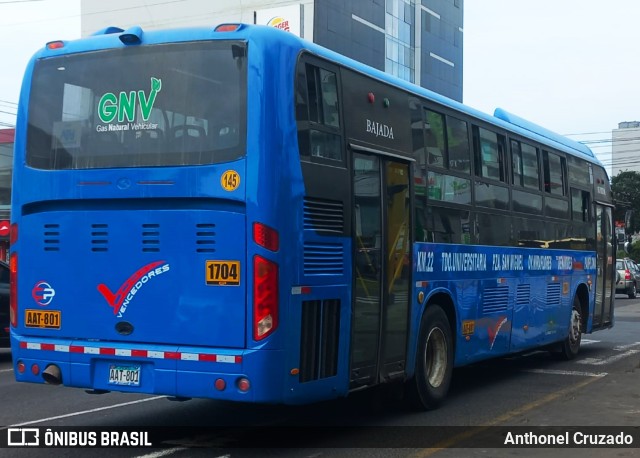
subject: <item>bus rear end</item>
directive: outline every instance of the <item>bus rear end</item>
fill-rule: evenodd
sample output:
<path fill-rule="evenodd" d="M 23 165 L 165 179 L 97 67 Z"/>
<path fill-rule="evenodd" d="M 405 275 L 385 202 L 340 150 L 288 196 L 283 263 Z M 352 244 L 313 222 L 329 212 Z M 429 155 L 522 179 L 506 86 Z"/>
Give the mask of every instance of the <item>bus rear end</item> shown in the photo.
<path fill-rule="evenodd" d="M 11 330 L 15 372 L 18 381 L 59 384 L 102 391 L 127 391 L 185 397 L 213 397 L 236 400 L 269 400 L 269 386 L 251 387 L 252 370 L 267 363 L 269 356 L 262 356 L 259 364 L 247 344 L 267 337 L 278 319 L 270 310 L 277 290 L 277 267 L 267 258 L 247 254 L 247 243 L 254 244 L 253 222 L 247 221 L 245 200 L 247 84 L 247 43 L 239 39 L 210 40 L 149 34 L 142 46 L 133 34 L 115 34 L 69 43 L 55 42 L 34 59 L 27 70 L 19 114 L 14 181 L 11 267 L 12 271 Z M 269 248 L 269 229 L 257 226 L 260 242 Z"/>

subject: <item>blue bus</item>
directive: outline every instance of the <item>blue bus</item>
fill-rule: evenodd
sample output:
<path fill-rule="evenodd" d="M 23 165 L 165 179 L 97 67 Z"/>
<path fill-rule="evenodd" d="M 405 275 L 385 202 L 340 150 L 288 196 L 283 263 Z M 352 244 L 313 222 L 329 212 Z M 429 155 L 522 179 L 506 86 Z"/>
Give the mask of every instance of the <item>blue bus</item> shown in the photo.
<path fill-rule="evenodd" d="M 241 24 L 224 24 L 219 27 L 156 31 L 109 28 L 81 40 L 49 42 L 28 64 L 21 93 L 16 131 L 11 240 L 11 344 L 17 381 L 80 387 L 97 393 L 115 391 L 262 403 L 300 404 L 345 396 L 354 391 L 387 383 L 406 389 L 406 398 L 418 408 L 433 409 L 445 399 L 454 368 L 486 359 L 543 348 L 567 359 L 578 354 L 582 334 L 613 326 L 614 259 L 611 191 L 607 174 L 590 149 L 501 110 L 490 116 L 275 29 Z"/>

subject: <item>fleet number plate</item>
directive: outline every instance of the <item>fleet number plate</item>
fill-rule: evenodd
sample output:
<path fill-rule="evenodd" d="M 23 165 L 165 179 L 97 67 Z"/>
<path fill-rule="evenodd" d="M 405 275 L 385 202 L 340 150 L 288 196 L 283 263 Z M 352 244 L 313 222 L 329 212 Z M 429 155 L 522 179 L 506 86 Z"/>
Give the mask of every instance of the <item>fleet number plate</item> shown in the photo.
<path fill-rule="evenodd" d="M 132 386 L 140 386 L 140 365 L 130 366 L 110 365 L 109 370 L 109 376 L 108 383 L 110 384 Z"/>
<path fill-rule="evenodd" d="M 228 261 L 208 260 L 206 262 L 205 273 L 206 283 L 209 285 L 236 286 L 240 284 L 240 261 Z"/>
<path fill-rule="evenodd" d="M 45 310 L 25 309 L 25 326 L 31 328 L 60 329 L 61 325 L 61 312 L 53 310 Z"/>

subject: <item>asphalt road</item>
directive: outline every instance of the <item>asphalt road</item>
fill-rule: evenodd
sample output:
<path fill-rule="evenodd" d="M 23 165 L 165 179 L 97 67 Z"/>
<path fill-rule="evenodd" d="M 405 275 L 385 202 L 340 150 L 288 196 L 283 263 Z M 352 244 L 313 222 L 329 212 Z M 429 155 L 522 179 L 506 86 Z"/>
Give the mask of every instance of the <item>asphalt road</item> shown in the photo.
<path fill-rule="evenodd" d="M 489 361 L 456 370 L 448 401 L 439 410 L 428 412 L 412 412 L 387 393 L 373 392 L 358 394 L 347 399 L 299 407 L 245 405 L 198 399 L 185 402 L 171 402 L 162 396 L 142 396 L 116 393 L 90 395 L 81 390 L 43 385 L 19 384 L 14 381 L 9 350 L 0 350 L 0 434 L 9 427 L 97 427 L 136 428 L 161 427 L 166 449 L 64 449 L 65 456 L 144 456 L 150 458 L 162 456 L 188 457 L 195 456 L 394 456 L 422 458 L 426 457 L 542 455 L 592 457 L 609 456 L 640 456 L 640 447 L 618 449 L 532 448 L 515 450 L 511 448 L 489 449 L 482 440 L 487 431 L 545 426 L 574 427 L 640 427 L 640 299 L 616 298 L 616 323 L 613 329 L 584 336 L 580 356 L 572 361 L 557 361 L 544 352 L 534 352 L 526 355 Z M 2 456 L 50 456 L 51 449 L 4 449 Z M 291 448 L 263 448 L 274 437 Z M 461 448 L 475 439 L 479 443 L 473 448 Z"/>

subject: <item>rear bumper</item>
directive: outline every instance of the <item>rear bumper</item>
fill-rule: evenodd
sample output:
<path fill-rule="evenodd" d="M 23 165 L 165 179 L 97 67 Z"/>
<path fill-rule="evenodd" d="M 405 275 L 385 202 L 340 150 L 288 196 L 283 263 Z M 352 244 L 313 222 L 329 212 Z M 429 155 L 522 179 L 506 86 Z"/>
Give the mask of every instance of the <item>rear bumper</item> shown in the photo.
<path fill-rule="evenodd" d="M 629 291 L 630 291 L 633 285 L 633 281 L 631 280 L 623 280 L 617 283 L 616 284 L 615 293 L 625 294 Z"/>
<path fill-rule="evenodd" d="M 283 355 L 281 351 L 219 349 L 196 347 L 181 347 L 156 345 L 139 348 L 112 342 L 67 341 L 48 339 L 29 339 L 12 336 L 12 348 L 15 377 L 18 382 L 45 383 L 41 373 L 51 364 L 58 366 L 61 372 L 62 385 L 77 388 L 163 395 L 181 397 L 208 398 L 243 402 L 282 403 L 285 381 L 283 375 Z M 109 384 L 109 370 L 113 367 L 140 367 L 139 386 Z M 238 387 L 239 378 L 247 378 L 250 383 L 250 390 L 243 392 Z M 225 389 L 216 389 L 215 384 L 220 379 L 224 381 Z M 22 374 L 18 369 L 19 362 L 25 366 Z"/>

